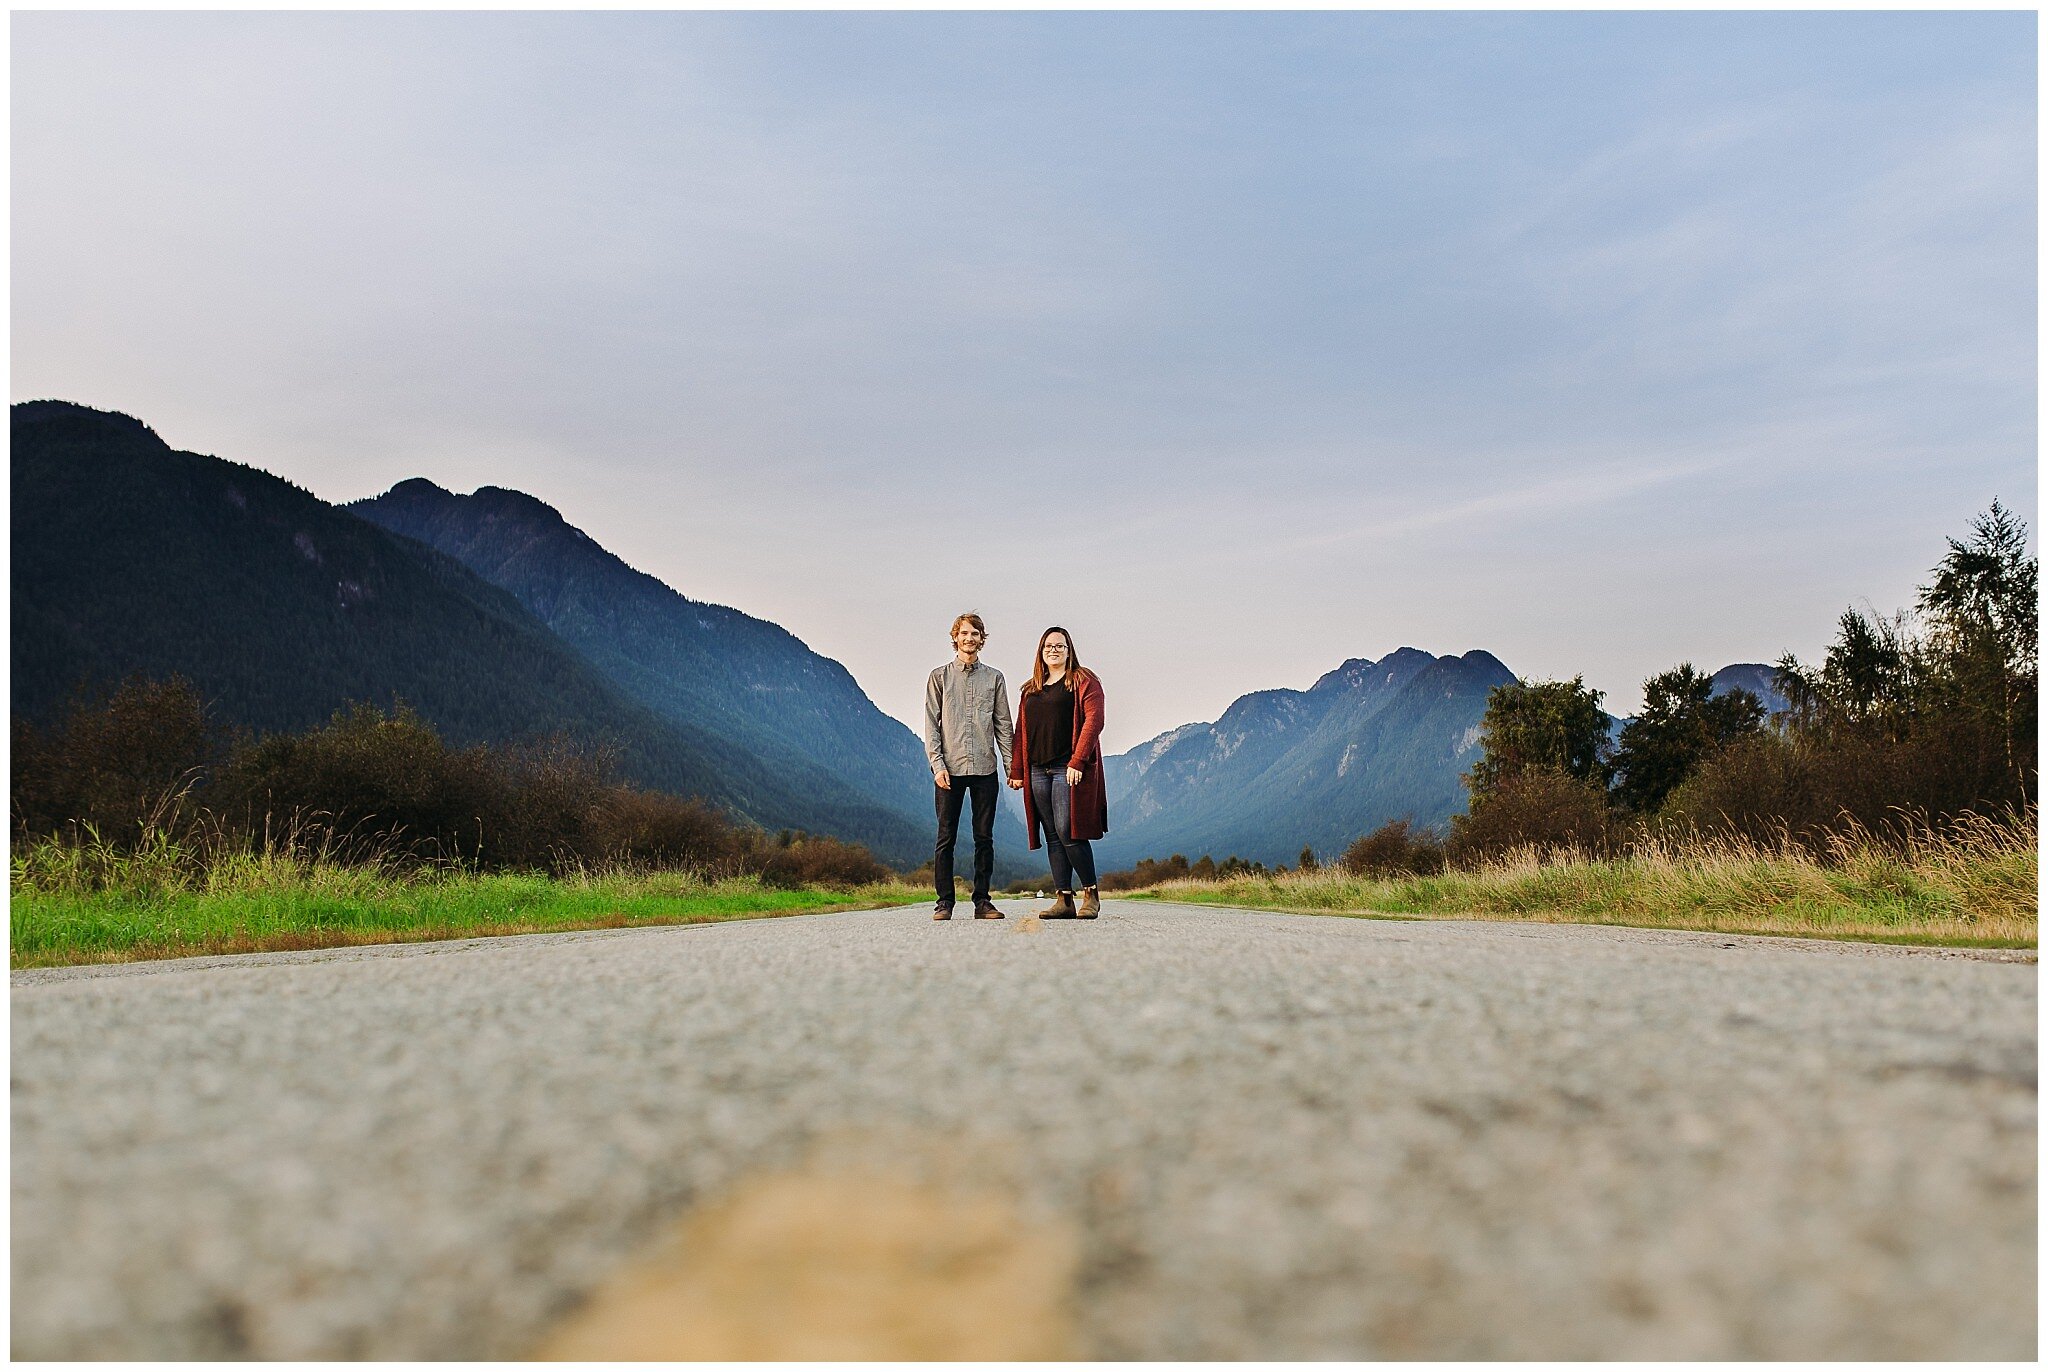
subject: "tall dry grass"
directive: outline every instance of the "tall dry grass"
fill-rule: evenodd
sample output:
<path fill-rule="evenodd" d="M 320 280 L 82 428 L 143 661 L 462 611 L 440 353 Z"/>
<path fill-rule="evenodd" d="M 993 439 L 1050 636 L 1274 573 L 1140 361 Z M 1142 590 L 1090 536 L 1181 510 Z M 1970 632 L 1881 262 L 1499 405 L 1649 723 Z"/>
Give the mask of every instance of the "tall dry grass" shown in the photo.
<path fill-rule="evenodd" d="M 1470 867 L 1432 875 L 1372 879 L 1329 868 L 1212 882 L 1173 881 L 1145 893 L 1149 898 L 1312 912 L 1616 924 L 1702 930 L 1992 946 L 2031 946 L 2038 938 L 2038 813 L 2033 808 L 1999 819 L 1971 815 L 1939 828 L 1901 822 L 1883 835 L 1854 824 L 1833 835 L 1821 851 L 1782 832 L 1770 840 L 1676 832 L 1638 837 L 1616 858 L 1520 847 Z"/>
<path fill-rule="evenodd" d="M 17 838 L 10 853 L 10 962 L 25 967 L 703 921 L 885 906 L 929 899 L 929 889 L 866 876 L 877 865 L 861 850 L 827 840 L 772 841 L 708 865 L 659 867 L 625 857 L 557 859 L 554 872 L 487 872 L 460 863 L 422 861 L 396 836 L 342 832 L 318 814 L 262 824 L 254 833 L 182 810 L 175 795 L 144 817 L 138 834 L 112 840 L 87 822 L 57 837 Z"/>

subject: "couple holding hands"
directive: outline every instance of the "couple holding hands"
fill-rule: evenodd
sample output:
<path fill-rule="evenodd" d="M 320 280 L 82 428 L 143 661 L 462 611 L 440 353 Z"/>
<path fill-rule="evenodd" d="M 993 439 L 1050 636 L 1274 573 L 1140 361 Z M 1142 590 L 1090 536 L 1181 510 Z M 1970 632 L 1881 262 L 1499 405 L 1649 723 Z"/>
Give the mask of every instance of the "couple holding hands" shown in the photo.
<path fill-rule="evenodd" d="M 1101 904 L 1090 841 L 1106 833 L 1106 797 L 1100 747 L 1104 696 L 1099 680 L 1080 665 L 1068 631 L 1055 625 L 1041 635 L 1030 678 L 1021 689 L 1014 725 L 1003 675 L 979 659 L 988 634 L 978 613 L 958 615 L 951 628 L 955 657 L 929 674 L 925 706 L 925 746 L 934 778 L 938 831 L 934 857 L 935 919 L 950 919 L 954 904 L 954 850 L 963 798 L 971 795 L 974 848 L 973 905 L 976 919 L 1003 919 L 990 896 L 998 772 L 1006 769 L 1008 786 L 1022 790 L 1029 846 L 1039 848 L 1043 832 L 1056 892 L 1053 905 L 1040 913 L 1043 918 L 1096 918 Z"/>

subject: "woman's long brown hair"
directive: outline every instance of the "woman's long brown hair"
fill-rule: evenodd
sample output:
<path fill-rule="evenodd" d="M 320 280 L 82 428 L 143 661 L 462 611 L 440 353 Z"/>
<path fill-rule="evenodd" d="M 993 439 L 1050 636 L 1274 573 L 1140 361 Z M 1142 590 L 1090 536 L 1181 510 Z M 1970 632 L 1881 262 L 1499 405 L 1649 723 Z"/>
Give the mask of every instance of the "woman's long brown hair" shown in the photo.
<path fill-rule="evenodd" d="M 1082 670 L 1070 633 L 1061 626 L 1051 626 L 1041 635 L 1035 654 L 1032 675 L 1024 691 L 1025 695 L 1037 691 L 1046 686 L 1047 678 L 1043 652 L 1047 640 L 1056 633 L 1062 636 L 1068 649 L 1068 660 L 1066 672 L 1070 690 L 1078 672 Z"/>

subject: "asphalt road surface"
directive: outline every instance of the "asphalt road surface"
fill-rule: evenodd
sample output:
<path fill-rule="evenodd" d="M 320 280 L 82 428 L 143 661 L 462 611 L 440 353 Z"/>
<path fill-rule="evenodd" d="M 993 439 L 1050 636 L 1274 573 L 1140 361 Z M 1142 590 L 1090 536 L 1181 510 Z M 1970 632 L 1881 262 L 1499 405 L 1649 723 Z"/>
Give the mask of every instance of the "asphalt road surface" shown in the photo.
<path fill-rule="evenodd" d="M 13 974 L 12 1353 L 24 1358 L 506 1358 L 532 1354 L 1226 1358 L 2033 1358 L 2036 1350 L 2036 969 L 2029 954 L 1990 955 L 1586 927 L 1375 921 L 1110 902 L 1098 922 L 1027 923 L 1017 901 L 1007 921 L 935 923 L 920 909 Z"/>

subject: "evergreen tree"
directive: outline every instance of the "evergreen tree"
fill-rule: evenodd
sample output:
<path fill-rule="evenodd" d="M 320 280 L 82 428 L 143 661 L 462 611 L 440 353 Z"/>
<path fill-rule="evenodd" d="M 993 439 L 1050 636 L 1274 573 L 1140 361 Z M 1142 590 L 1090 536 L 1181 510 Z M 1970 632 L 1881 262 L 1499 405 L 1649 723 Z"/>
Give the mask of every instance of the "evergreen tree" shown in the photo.
<path fill-rule="evenodd" d="M 2007 777 L 2016 787 L 2029 790 L 2036 763 L 2036 722 L 2038 714 L 2038 560 L 2026 553 L 2027 526 L 1994 499 L 1989 511 L 1974 520 L 1970 541 L 1948 540 L 1948 553 L 1935 570 L 1932 582 L 1920 590 L 1919 607 L 1930 622 L 1929 702 L 1942 710 L 1971 714 L 1997 736 Z"/>
<path fill-rule="evenodd" d="M 1687 663 L 1646 680 L 1643 713 L 1623 727 L 1612 761 L 1615 774 L 1614 800 L 1640 814 L 1654 813 L 1667 795 L 1693 773 L 1703 759 L 1742 736 L 1760 730 L 1766 714 L 1763 704 L 1752 692 L 1738 689 L 1715 697 L 1711 678 Z"/>

